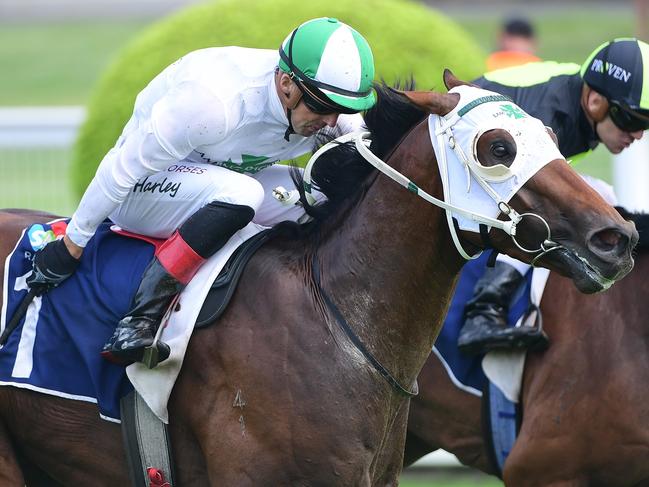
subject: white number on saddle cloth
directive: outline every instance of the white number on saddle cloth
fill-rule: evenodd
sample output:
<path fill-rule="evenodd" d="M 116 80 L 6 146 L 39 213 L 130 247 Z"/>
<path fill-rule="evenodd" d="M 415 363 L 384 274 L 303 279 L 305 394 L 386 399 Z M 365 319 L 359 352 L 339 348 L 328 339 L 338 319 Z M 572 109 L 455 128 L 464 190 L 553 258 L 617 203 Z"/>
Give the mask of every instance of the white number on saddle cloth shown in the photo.
<path fill-rule="evenodd" d="M 42 296 L 36 296 L 29 305 L 27 309 L 16 355 L 16 359 L 12 373 L 12 377 L 21 378 L 29 378 L 32 372 L 34 360 L 33 353 L 36 336 L 36 330 L 42 303 Z M 14 290 L 18 291 L 23 290 L 29 290 L 25 279 L 31 274 L 31 270 L 25 274 L 17 278 L 14 285 Z"/>

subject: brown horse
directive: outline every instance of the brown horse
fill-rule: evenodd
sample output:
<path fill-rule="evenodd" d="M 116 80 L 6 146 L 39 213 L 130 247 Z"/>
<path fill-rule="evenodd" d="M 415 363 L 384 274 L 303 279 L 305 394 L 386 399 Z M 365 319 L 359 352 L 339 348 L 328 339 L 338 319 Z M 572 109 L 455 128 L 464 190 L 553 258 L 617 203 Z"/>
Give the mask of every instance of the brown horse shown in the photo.
<path fill-rule="evenodd" d="M 403 189 L 343 147 L 326 160 L 313 179 L 329 198 L 330 213 L 320 222 L 268 242 L 251 260 L 229 307 L 216 325 L 195 331 L 170 400 L 170 427 L 176 466 L 177 485 L 260 486 L 294 485 L 327 486 L 396 486 L 402 466 L 409 400 L 395 385 L 410 390 L 431 349 L 463 261 L 455 249 L 443 211 Z M 0 485 L 127 485 L 128 479 L 119 426 L 100 420 L 95 406 L 4 386 L 0 390 Z M 534 211 L 548 222 L 552 238 L 564 247 L 541 258 L 541 263 L 572 278 L 585 291 L 596 291 L 606 281 L 619 279 L 632 268 L 631 251 L 638 233 L 561 159 L 555 159 L 538 171 L 509 202 L 517 212 Z M 367 116 L 375 153 L 431 194 L 441 199 L 443 191 L 425 114 L 448 114 L 458 103 L 458 94 L 414 93 L 419 109 L 390 90 L 379 89 L 379 103 Z M 476 154 L 482 166 L 511 165 L 517 148 L 508 130 L 494 129 L 479 136 Z M 31 216 L 1 214 L 3 258 Z M 519 243 L 536 249 L 547 236 L 546 228 L 535 219 L 526 219 L 518 226 Z M 504 232 L 490 231 L 491 243 L 500 250 L 530 262 L 532 254 L 523 253 Z M 461 232 L 464 245 L 478 248 L 482 243 L 477 233 Z M 341 315 L 358 337 L 357 343 L 340 329 Z M 446 86 L 461 84 L 447 73 Z"/>
<path fill-rule="evenodd" d="M 529 352 L 525 367 L 521 400 L 523 415 L 519 436 L 505 463 L 503 477 L 506 485 L 520 487 L 544 486 L 569 487 L 593 486 L 630 487 L 649 485 L 649 403 L 646 392 L 649 381 L 649 336 L 646 329 L 649 319 L 649 252 L 645 249 L 637 255 L 634 270 L 623 280 L 604 293 L 589 295 L 579 294 L 570 281 L 554 273 L 548 279 L 541 305 L 544 327 L 552 344 L 545 352 Z M 463 463 L 491 474 L 495 473 L 488 459 L 481 428 L 482 424 L 480 398 L 454 387 L 436 355 L 432 354 L 419 375 L 420 395 L 412 401 L 405 455 L 406 465 L 439 447 L 454 453 Z"/>

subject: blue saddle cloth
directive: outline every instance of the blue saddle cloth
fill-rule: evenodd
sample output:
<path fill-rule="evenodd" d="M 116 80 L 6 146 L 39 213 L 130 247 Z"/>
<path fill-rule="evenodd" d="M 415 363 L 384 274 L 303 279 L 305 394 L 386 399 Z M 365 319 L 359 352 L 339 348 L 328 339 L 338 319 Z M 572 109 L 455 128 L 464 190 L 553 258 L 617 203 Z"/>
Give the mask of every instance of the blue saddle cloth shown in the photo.
<path fill-rule="evenodd" d="M 464 307 L 473 294 L 473 290 L 477 281 L 486 271 L 487 254 L 468 262 L 461 272 L 459 280 L 440 334 L 434 346 L 446 362 L 455 378 L 460 384 L 476 393 L 487 392 L 483 397 L 483 410 L 487 417 L 482 419 L 486 426 L 485 437 L 489 459 L 500 478 L 504 463 L 516 439 L 520 412 L 514 403 L 508 400 L 496 385 L 489 384 L 481 365 L 484 355 L 469 356 L 460 352 L 457 346 L 457 340 L 464 321 Z M 513 296 L 508 319 L 509 323 L 512 327 L 529 308 L 532 271 L 526 274 L 526 285 L 520 288 L 517 295 Z"/>
<path fill-rule="evenodd" d="M 464 307 L 473 294 L 473 290 L 477 281 L 485 273 L 488 256 L 485 252 L 481 257 L 468 262 L 463 268 L 442 329 L 434 345 L 446 362 L 457 380 L 465 386 L 481 391 L 485 384 L 486 378 L 482 370 L 481 363 L 483 356 L 469 356 L 460 352 L 457 346 L 457 340 L 464 321 Z M 509 314 L 509 323 L 513 326 L 528 308 L 532 273 L 528 272 L 526 276 L 526 284 L 513 299 Z"/>
<path fill-rule="evenodd" d="M 118 322 L 127 312 L 144 270 L 153 255 L 154 247 L 149 243 L 115 234 L 108 223 L 103 223 L 86 248 L 77 272 L 58 287 L 34 300 L 21 324 L 14 330 L 5 346 L 0 351 L 0 385 L 12 385 L 64 397 L 98 403 L 100 415 L 106 419 L 119 420 L 119 400 L 132 389 L 124 368 L 107 362 L 99 356 L 103 345 L 112 334 Z M 58 222 L 51 225 L 33 225 L 24 233 L 9 260 L 9 270 L 5 280 L 5 317 L 8 322 L 27 293 L 25 278 L 30 272 L 32 255 L 48 241 L 64 233 L 66 222 Z"/>

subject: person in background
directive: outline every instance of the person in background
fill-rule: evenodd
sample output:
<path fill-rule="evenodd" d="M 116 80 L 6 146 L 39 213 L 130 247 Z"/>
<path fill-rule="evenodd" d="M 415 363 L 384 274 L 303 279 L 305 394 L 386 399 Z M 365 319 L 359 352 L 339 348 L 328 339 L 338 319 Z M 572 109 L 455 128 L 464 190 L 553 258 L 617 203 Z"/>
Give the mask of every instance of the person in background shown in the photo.
<path fill-rule="evenodd" d="M 497 40 L 498 50 L 489 55 L 486 62 L 487 71 L 491 71 L 512 66 L 524 64 L 530 62 L 540 61 L 540 58 L 535 55 L 537 47 L 535 31 L 531 23 L 527 20 L 523 18 L 511 18 L 503 24 Z"/>
<path fill-rule="evenodd" d="M 642 137 L 644 131 L 649 129 L 649 45 L 634 38 L 622 38 L 606 42 L 595 49 L 582 65 L 549 61 L 532 63 L 487 73 L 473 82 L 480 87 L 506 95 L 529 114 L 540 119 L 555 132 L 561 153 L 568 159 L 574 159 L 595 148 L 600 142 L 613 154 L 617 154 Z M 507 315 L 512 297 L 523 281 L 529 265 L 505 256 L 498 256 L 495 266 L 487 269 L 485 273 L 476 283 L 473 296 L 465 306 L 465 322 L 458 337 L 458 348 L 468 354 L 480 354 L 496 349 L 543 347 L 547 338 L 532 327 L 507 327 Z M 643 245 L 643 229 L 647 227 L 646 215 L 634 215 L 631 219 L 635 222 L 640 234 L 640 245 Z"/>

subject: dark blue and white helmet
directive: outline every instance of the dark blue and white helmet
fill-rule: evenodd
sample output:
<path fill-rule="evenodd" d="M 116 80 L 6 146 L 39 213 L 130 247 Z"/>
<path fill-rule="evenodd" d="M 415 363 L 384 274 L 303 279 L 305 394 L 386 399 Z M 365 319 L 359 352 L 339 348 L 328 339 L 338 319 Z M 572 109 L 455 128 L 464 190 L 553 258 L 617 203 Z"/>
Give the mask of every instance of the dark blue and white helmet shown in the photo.
<path fill-rule="evenodd" d="M 602 44 L 592 52 L 582 66 L 581 73 L 583 79 L 591 88 L 605 97 L 609 102 L 609 113 L 614 123 L 619 127 L 627 131 L 645 130 L 649 128 L 649 44 L 634 38 L 619 38 Z"/>

